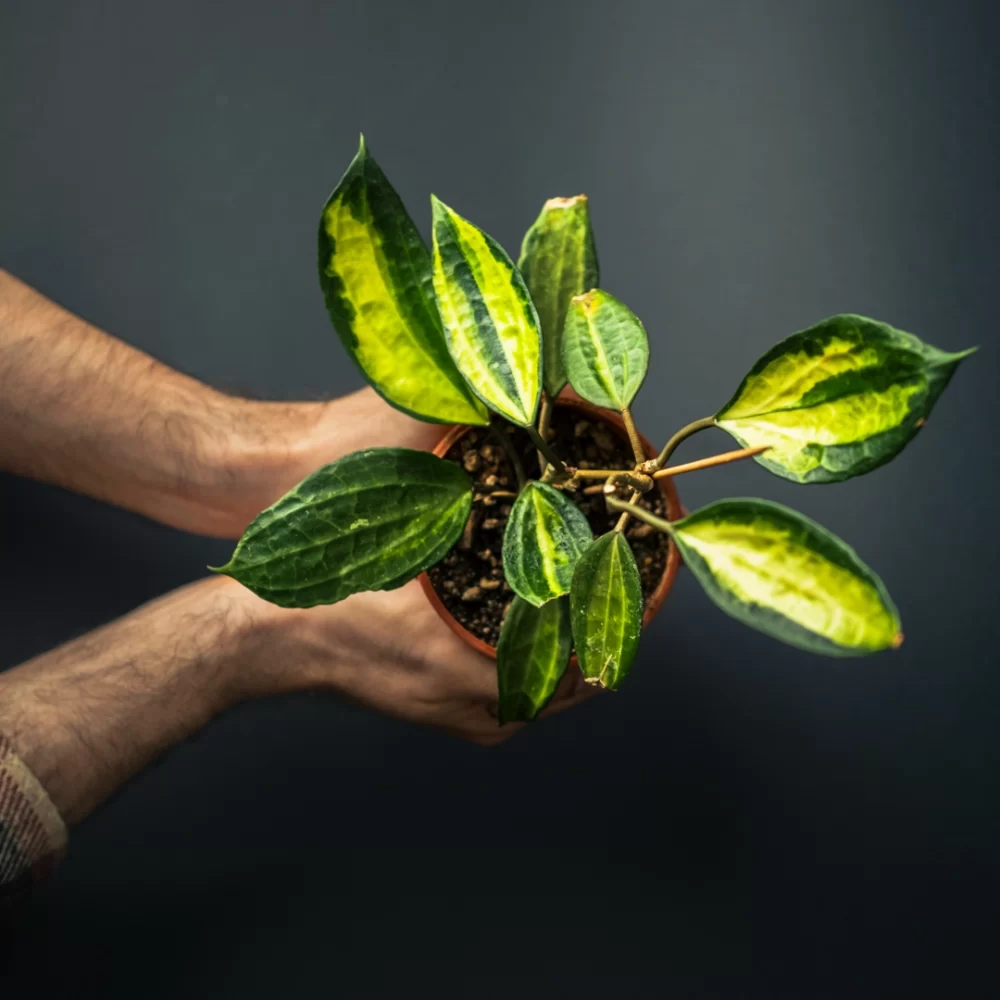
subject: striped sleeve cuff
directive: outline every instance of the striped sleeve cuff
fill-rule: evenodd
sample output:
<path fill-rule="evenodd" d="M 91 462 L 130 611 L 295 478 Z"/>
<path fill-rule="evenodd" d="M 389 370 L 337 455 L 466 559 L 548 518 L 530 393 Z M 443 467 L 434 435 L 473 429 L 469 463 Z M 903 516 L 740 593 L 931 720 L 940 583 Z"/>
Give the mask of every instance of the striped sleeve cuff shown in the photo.
<path fill-rule="evenodd" d="M 20 758 L 7 738 L 0 734 L 0 904 L 24 895 L 33 883 L 46 877 L 65 852 L 68 837 L 65 824 L 42 786 Z"/>

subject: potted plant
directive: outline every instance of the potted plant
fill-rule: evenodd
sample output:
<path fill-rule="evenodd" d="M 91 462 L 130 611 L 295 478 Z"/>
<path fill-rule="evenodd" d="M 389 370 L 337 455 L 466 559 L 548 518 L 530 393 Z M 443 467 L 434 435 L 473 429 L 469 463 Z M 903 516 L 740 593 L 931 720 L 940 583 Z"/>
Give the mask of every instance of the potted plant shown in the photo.
<path fill-rule="evenodd" d="M 362 140 L 358 154 L 324 206 L 319 227 L 319 277 L 333 326 L 364 376 L 388 403 L 422 420 L 454 425 L 434 453 L 382 447 L 353 453 L 316 471 L 252 521 L 223 572 L 269 601 L 294 608 L 333 603 L 359 591 L 397 588 L 420 574 L 432 602 L 458 634 L 497 659 L 500 723 L 533 719 L 551 696 L 574 654 L 586 680 L 612 690 L 620 686 L 633 664 L 642 628 L 665 598 L 681 558 L 717 606 L 742 622 L 810 652 L 852 657 L 898 646 L 902 640 L 899 615 L 879 577 L 843 542 L 802 514 L 763 499 L 723 499 L 684 516 L 671 483 L 676 474 L 749 457 L 783 479 L 805 484 L 841 481 L 870 471 L 893 458 L 917 433 L 966 352 L 946 353 L 883 323 L 852 314 L 836 315 L 783 340 L 760 358 L 722 409 L 682 427 L 658 452 L 638 433 L 629 410 L 646 374 L 649 344 L 641 321 L 622 303 L 602 289 L 586 197 L 551 199 L 526 234 L 517 266 L 497 242 L 432 195 L 432 253 Z M 740 449 L 682 466 L 667 464 L 680 441 L 709 426 L 728 431 Z"/>

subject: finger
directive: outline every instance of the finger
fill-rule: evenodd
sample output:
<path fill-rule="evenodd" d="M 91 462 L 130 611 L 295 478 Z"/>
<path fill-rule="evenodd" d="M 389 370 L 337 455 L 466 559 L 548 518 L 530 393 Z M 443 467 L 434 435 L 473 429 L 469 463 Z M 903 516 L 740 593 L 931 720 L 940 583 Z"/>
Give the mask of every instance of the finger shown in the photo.
<path fill-rule="evenodd" d="M 565 674 L 552 698 L 544 710 L 540 713 L 539 718 L 545 718 L 590 699 L 600 690 L 599 686 L 588 684 L 583 677 L 575 663 Z"/>

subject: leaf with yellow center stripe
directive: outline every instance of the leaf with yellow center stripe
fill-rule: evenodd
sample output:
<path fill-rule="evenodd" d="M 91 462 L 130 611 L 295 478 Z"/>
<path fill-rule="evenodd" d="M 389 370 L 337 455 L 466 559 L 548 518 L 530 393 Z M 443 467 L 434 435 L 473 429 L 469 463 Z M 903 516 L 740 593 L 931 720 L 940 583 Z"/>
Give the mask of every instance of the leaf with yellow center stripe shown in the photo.
<path fill-rule="evenodd" d="M 524 281 L 507 254 L 497 242 L 432 195 L 433 221 L 433 282 L 448 348 L 457 366 L 474 392 L 486 405 L 515 424 L 526 427 L 533 424 L 539 401 L 541 381 L 541 345 L 537 315 Z"/>
<path fill-rule="evenodd" d="M 858 656 L 897 646 L 902 642 L 898 613 L 879 577 L 861 561 L 852 548 L 815 522 L 780 504 L 756 499 L 724 499 L 711 504 L 672 524 L 658 523 L 676 542 L 687 566 L 720 609 L 747 625 L 808 651 L 834 656 Z"/>
<path fill-rule="evenodd" d="M 543 350 L 543 383 L 548 396 L 553 400 L 567 383 L 562 344 L 566 314 L 571 298 L 599 285 L 597 256 L 586 195 L 562 197 L 547 200 L 539 216 L 525 235 L 518 264 L 537 311 L 540 322 Z"/>
<path fill-rule="evenodd" d="M 603 290 L 593 289 L 585 294 L 573 298 L 568 309 L 563 337 L 564 361 L 569 382 L 580 396 L 595 405 L 620 411 L 630 405 L 646 377 L 649 354 L 648 339 L 643 325 L 627 306 Z"/>
<path fill-rule="evenodd" d="M 869 471 L 896 456 L 924 423 L 961 360 L 973 351 L 946 353 L 884 323 L 845 313 L 826 320 L 781 342 L 756 363 L 728 404 L 714 417 L 717 424 L 745 447 L 768 446 L 755 460 L 775 474 L 799 483 L 838 482 Z"/>
<path fill-rule="evenodd" d="M 642 627 L 643 603 L 640 574 L 632 551 L 622 532 L 612 531 L 597 539 L 578 561 L 570 592 L 570 617 L 575 648 L 581 671 L 588 682 L 610 689 L 618 688 L 630 669 L 637 651 Z"/>
<path fill-rule="evenodd" d="M 569 618 L 569 600 L 564 597 L 537 607 L 515 596 L 505 618 L 497 645 L 498 703 L 498 720 L 501 725 L 509 722 L 533 720 L 551 698 L 568 666 L 572 647 L 572 636 Z"/>
<path fill-rule="evenodd" d="M 323 209 L 319 229 L 319 276 L 328 311 L 339 337 L 369 383 L 388 403 L 424 421 L 487 425 L 488 412 L 469 390 L 448 351 L 433 295 L 431 258 L 426 246 L 394 189 L 369 153 L 362 138 L 360 149 Z"/>
<path fill-rule="evenodd" d="M 578 560 L 591 543 L 593 535 L 587 519 L 578 507 L 561 492 L 546 484 L 532 480 L 520 493 L 513 506 L 504 536 L 502 556 L 505 577 L 514 592 L 527 602 L 537 607 L 569 592 L 574 570 Z"/>

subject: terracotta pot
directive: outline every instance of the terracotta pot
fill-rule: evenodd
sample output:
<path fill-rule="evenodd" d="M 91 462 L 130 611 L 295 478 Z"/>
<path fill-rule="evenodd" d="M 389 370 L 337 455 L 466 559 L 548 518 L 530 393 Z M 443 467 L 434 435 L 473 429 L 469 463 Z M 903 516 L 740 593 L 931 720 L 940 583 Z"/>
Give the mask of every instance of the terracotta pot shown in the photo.
<path fill-rule="evenodd" d="M 495 658 L 496 650 L 459 623 L 445 606 L 426 573 L 421 573 L 418 579 L 430 603 L 453 632 L 474 649 L 486 656 Z M 647 603 L 643 618 L 643 628 L 649 624 L 660 609 L 672 586 L 681 562 L 680 555 L 674 543 L 670 541 L 667 561 L 662 578 Z M 604 423 L 620 438 L 628 443 L 628 435 L 621 417 L 615 412 L 601 409 L 579 399 L 560 399 L 555 402 L 557 407 L 571 409 L 584 417 Z M 674 520 L 682 517 L 682 509 L 672 477 L 656 480 L 666 502 L 668 520 Z M 435 455 L 443 457 L 470 429 L 467 425 L 452 426 L 433 450 Z M 642 436 L 642 443 L 648 458 L 653 458 L 659 453 L 646 438 Z"/>

